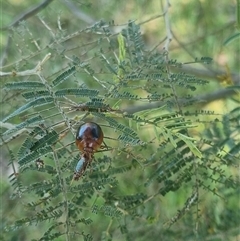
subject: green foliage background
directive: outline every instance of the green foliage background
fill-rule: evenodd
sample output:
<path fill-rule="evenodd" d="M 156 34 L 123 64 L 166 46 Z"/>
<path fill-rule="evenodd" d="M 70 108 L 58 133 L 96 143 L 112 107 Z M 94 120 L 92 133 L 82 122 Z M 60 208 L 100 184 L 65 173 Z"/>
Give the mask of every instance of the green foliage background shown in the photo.
<path fill-rule="evenodd" d="M 1 1 L 2 14 L 1 49 L 1 168 L 2 172 L 1 187 L 1 240 L 215 240 L 238 240 L 240 236 L 239 229 L 239 139 L 240 116 L 239 101 L 239 40 L 230 41 L 237 31 L 238 17 L 236 1 L 170 1 L 145 1 L 42 1 L 50 4 L 37 13 L 11 26 L 14 21 L 31 6 L 41 1 Z M 95 159 L 82 178 L 70 185 L 74 169 L 80 154 L 74 143 L 76 130 L 81 123 L 88 120 L 97 122 L 104 131 L 106 147 L 95 155 Z M 43 168 L 35 164 L 39 159 L 44 161 Z"/>

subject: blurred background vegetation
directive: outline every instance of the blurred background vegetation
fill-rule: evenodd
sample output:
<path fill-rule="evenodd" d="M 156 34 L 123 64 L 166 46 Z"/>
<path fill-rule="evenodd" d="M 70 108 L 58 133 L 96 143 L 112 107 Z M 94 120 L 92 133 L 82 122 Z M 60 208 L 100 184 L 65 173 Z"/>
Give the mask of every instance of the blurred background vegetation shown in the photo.
<path fill-rule="evenodd" d="M 239 39 L 229 40 L 239 31 L 237 9 L 238 2 L 234 0 L 224 1 L 192 0 L 171 1 L 168 7 L 168 1 L 145 0 L 101 1 L 58 0 L 53 1 L 1 0 L 1 44 L 1 71 L 5 73 L 13 71 L 22 71 L 33 68 L 50 52 L 52 57 L 43 65 L 42 72 L 47 79 L 54 79 L 71 66 L 71 60 L 76 56 L 82 61 L 86 60 L 92 63 L 91 67 L 96 71 L 98 79 L 108 82 L 112 77 L 102 69 L 95 55 L 95 49 L 101 50 L 110 61 L 118 44 L 118 34 L 131 20 L 140 27 L 145 51 L 167 51 L 169 58 L 183 64 L 180 71 L 208 81 L 208 85 L 199 86 L 194 94 L 201 100 L 189 107 L 189 111 L 214 111 L 214 115 L 200 116 L 209 124 L 216 118 L 221 119 L 222 115 L 227 114 L 239 106 L 239 93 L 225 88 L 231 86 L 239 86 L 240 82 L 239 64 L 240 60 Z M 1 240 L 136 240 L 205 240 L 218 241 L 222 240 L 235 241 L 240 240 L 239 223 L 240 218 L 239 201 L 239 188 L 228 188 L 216 182 L 212 190 L 199 190 L 198 199 L 191 208 L 187 208 L 188 199 L 194 199 L 193 184 L 182 184 L 180 188 L 165 195 L 153 195 L 160 184 L 145 185 L 145 178 L 151 176 L 152 168 L 144 168 L 144 161 L 150 161 L 159 146 L 156 142 L 144 148 L 136 146 L 126 146 L 117 140 L 106 139 L 106 145 L 120 148 L 115 152 L 106 152 L 95 155 L 101 159 L 107 156 L 119 161 L 111 164 L 116 167 L 126 167 L 126 170 L 115 175 L 117 181 L 102 190 L 95 187 L 88 192 L 82 191 L 85 198 L 79 207 L 78 219 L 82 218 L 76 226 L 72 225 L 69 236 L 63 235 L 58 237 L 46 232 L 50 226 L 64 221 L 67 214 L 63 212 L 58 219 L 40 222 L 28 226 L 27 222 L 17 230 L 16 221 L 33 215 L 45 209 L 50 201 L 40 203 L 33 208 L 27 204 L 41 200 L 37 197 L 42 196 L 43 201 L 50 189 L 40 194 L 26 193 L 22 196 L 15 193 L 8 177 L 13 173 L 12 156 L 18 152 L 28 134 L 24 133 L 5 144 L 2 137 L 1 156 Z M 11 82 L 36 80 L 29 76 L 21 77 L 13 75 L 1 76 L 1 120 L 26 103 L 20 91 L 11 92 L 4 89 L 5 84 Z M 63 86 L 67 88 L 76 88 L 80 86 L 86 86 L 91 89 L 98 89 L 100 84 L 87 73 L 83 71 L 70 77 Z M 151 110 L 151 106 L 141 101 L 127 100 L 109 103 L 129 113 Z M 111 210 L 103 210 L 99 208 L 107 199 L 109 207 L 117 207 L 118 197 L 126 198 L 139 193 L 133 205 L 126 210 L 116 209 L 124 215 L 112 215 Z M 22 172 L 21 182 L 27 185 L 39 181 L 44 182 L 47 174 L 31 167 Z M 141 140 L 146 141 L 153 140 L 156 130 L 137 126 L 133 122 L 125 120 L 123 116 L 117 116 L 116 120 L 136 129 Z M 113 34 L 106 39 L 101 39 L 101 35 L 88 28 L 101 20 L 110 25 Z M 235 165 L 224 167 L 224 171 L 230 176 L 239 181 L 239 158 Z M 191 136 L 198 137 L 207 129 L 207 125 L 197 124 L 195 128 L 190 130 Z M 21 118 L 13 117 L 10 122 L 2 123 L 2 133 L 17 124 L 21 123 Z M 117 135 L 104 121 L 100 121 L 106 137 L 116 139 Z M 195 58 L 208 57 L 213 59 L 212 64 L 198 63 Z M 59 121 L 50 108 L 46 115 L 53 115 L 46 123 L 55 123 Z M 65 145 L 75 140 L 71 131 L 63 141 Z M 53 206 L 63 201 L 59 195 L 50 202 Z M 130 93 L 146 97 L 144 92 L 140 90 L 134 91 L 133 86 Z M 46 165 L 54 167 L 53 159 L 46 157 Z M 154 106 L 154 112 L 149 112 L 152 118 L 159 115 Z M 67 175 L 71 175 L 71 165 L 66 168 Z M 90 119 L 99 122 L 98 118 L 94 115 Z M 76 148 L 73 144 L 70 150 L 76 153 Z M 236 129 L 238 137 L 236 146 L 239 146 L 239 133 Z M 175 73 L 179 71 L 173 66 L 171 70 Z M 64 234 L 64 228 L 55 229 Z M 187 95 L 188 93 L 180 90 L 180 94 Z M 140 195 L 144 193 L 148 199 Z M 30 11 L 36 7 L 37 11 Z M 59 162 L 64 162 L 63 157 Z"/>

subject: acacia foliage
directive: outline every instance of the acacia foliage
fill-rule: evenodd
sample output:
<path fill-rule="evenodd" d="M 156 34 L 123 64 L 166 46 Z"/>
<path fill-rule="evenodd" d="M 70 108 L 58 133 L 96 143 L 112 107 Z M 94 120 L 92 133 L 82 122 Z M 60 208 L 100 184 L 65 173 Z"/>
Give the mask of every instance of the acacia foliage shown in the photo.
<path fill-rule="evenodd" d="M 225 115 L 206 110 L 196 110 L 197 102 L 195 95 L 208 86 L 208 81 L 182 72 L 182 63 L 174 59 L 170 59 L 168 51 L 147 50 L 142 37 L 140 25 L 131 20 L 118 32 L 113 31 L 117 25 L 102 20 L 90 26 L 73 32 L 58 31 L 47 44 L 42 43 L 40 50 L 31 52 L 15 64 L 16 69 L 11 76 L 5 78 L 3 103 L 5 107 L 2 122 L 1 144 L 5 147 L 8 162 L 13 171 L 9 176 L 11 199 L 25 209 L 18 212 L 15 219 L 4 218 L 4 236 L 21 231 L 25 235 L 34 226 L 41 227 L 41 231 L 31 240 L 72 240 L 78 238 L 85 240 L 114 240 L 118 236 L 126 240 L 132 240 L 138 229 L 146 233 L 144 238 L 149 237 L 145 225 L 151 223 L 152 236 L 159 236 L 157 229 L 154 225 L 163 227 L 163 236 L 170 235 L 168 240 L 176 234 L 169 234 L 168 228 L 185 218 L 190 223 L 189 212 L 195 224 L 201 220 L 201 204 L 206 193 L 211 193 L 220 198 L 229 194 L 235 197 L 239 187 L 239 181 L 231 172 L 237 168 L 239 157 L 239 128 L 240 112 L 238 106 Z M 99 123 L 104 130 L 107 148 L 102 152 L 95 154 L 95 160 L 80 181 L 71 184 L 74 168 L 79 158 L 79 153 L 74 144 L 75 133 L 78 126 L 89 118 Z M 160 209 L 161 201 L 173 193 L 176 200 L 181 190 L 187 190 L 181 197 L 182 201 L 170 218 L 161 218 Z M 13 40 L 18 33 L 21 37 L 19 44 L 25 39 L 24 34 L 31 27 L 24 22 L 14 29 Z M 45 63 L 34 69 L 34 59 L 40 61 L 47 55 Z M 194 61 L 206 64 L 211 63 L 211 58 L 202 57 Z M 228 228 L 236 227 L 237 212 Z M 23 79 L 17 74 L 28 69 Z M 7 107 L 9 98 L 12 100 L 10 112 Z M 92 231 L 98 225 L 97 232 Z M 173 66 L 178 72 L 172 71 Z M 230 211 L 222 216 L 229 215 Z M 118 226 L 120 231 L 115 231 Z"/>

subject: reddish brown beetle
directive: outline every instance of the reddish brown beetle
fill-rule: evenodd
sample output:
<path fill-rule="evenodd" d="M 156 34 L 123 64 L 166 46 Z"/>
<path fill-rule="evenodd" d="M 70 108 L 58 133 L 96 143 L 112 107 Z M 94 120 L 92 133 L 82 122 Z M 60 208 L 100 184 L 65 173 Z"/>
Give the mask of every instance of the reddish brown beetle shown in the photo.
<path fill-rule="evenodd" d="M 101 146 L 102 145 L 104 136 L 101 127 L 97 124 L 93 122 L 89 122 L 82 124 L 78 129 L 76 136 L 76 144 L 78 148 L 81 152 L 81 157 L 76 166 L 73 179 L 78 181 L 81 176 L 82 176 L 85 171 L 87 167 L 91 162 L 92 161 L 94 152 L 96 152 Z"/>

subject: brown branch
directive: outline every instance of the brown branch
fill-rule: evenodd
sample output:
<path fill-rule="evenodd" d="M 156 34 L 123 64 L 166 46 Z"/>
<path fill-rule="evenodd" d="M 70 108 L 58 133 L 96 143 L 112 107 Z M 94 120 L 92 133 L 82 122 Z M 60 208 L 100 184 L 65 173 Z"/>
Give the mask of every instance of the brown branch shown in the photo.
<path fill-rule="evenodd" d="M 200 68 L 195 68 L 190 66 L 186 64 L 184 64 L 180 67 L 182 68 L 170 67 L 171 71 L 176 72 L 183 72 L 187 74 L 189 74 L 199 78 L 208 79 L 217 79 L 221 76 L 222 76 L 226 75 L 226 71 L 220 70 L 221 69 L 215 70 L 214 70 L 210 68 L 206 69 Z M 231 73 L 230 75 L 232 82 L 236 85 L 240 85 L 240 72 L 238 73 Z"/>
<path fill-rule="evenodd" d="M 15 18 L 10 25 L 6 26 L 7 27 L 0 28 L 0 30 L 4 31 L 5 30 L 10 30 L 12 26 L 13 27 L 16 27 L 20 22 L 29 18 L 34 15 L 35 15 L 50 4 L 53 0 L 46 0 L 41 3 L 32 7 L 19 15 L 19 16 Z M 2 52 L 2 55 L 0 61 L 0 67 L 4 66 L 4 65 L 6 62 L 8 56 L 8 52 L 9 52 L 12 39 L 10 36 L 10 34 L 8 34 L 8 36 L 7 43 L 5 48 Z"/>
<path fill-rule="evenodd" d="M 197 96 L 191 99 L 179 99 L 178 101 L 180 106 L 183 106 L 187 103 L 191 102 L 195 102 L 201 104 L 206 104 L 213 101 L 221 99 L 224 99 L 234 94 L 236 94 L 236 91 L 232 89 L 224 88 L 225 89 L 220 89 L 216 91 Z M 220 76 L 226 74 L 226 72 L 221 70 L 201 69 L 191 67 L 187 65 L 184 65 L 180 68 L 170 67 L 171 71 L 176 72 L 184 72 L 184 73 L 192 75 L 196 77 L 207 79 L 216 79 Z M 166 102 L 162 101 L 156 101 L 158 102 L 154 102 L 143 105 L 135 106 L 131 106 L 124 109 L 123 111 L 128 113 L 129 114 L 133 114 L 137 112 L 150 109 L 159 108 L 166 104 Z M 238 73 L 233 73 L 230 75 L 232 81 L 234 85 L 239 86 L 240 86 L 240 72 Z M 239 98 L 240 100 L 240 96 L 239 94 Z"/>
<path fill-rule="evenodd" d="M 234 94 L 236 94 L 236 91 L 232 89 L 224 88 L 226 89 L 221 89 L 214 92 L 209 93 L 202 95 L 197 96 L 190 99 L 178 99 L 178 104 L 181 106 L 183 106 L 190 102 L 193 102 L 201 104 L 206 104 L 212 101 L 218 100 L 219 99 L 223 99 L 228 97 Z M 158 108 L 162 107 L 167 104 L 163 101 L 158 101 L 156 102 L 150 103 L 143 105 L 135 106 L 131 106 L 124 109 L 122 111 L 127 113 L 128 114 L 134 114 L 134 113 L 146 110 Z M 240 95 L 239 98 L 240 100 Z"/>
<path fill-rule="evenodd" d="M 4 77 L 11 76 L 13 77 L 24 76 L 39 75 L 39 73 L 41 70 L 44 63 L 51 57 L 51 53 L 48 53 L 43 59 L 43 60 L 38 63 L 35 68 L 28 70 L 20 71 L 16 72 L 18 71 L 4 72 L 0 71 L 0 77 Z"/>
<path fill-rule="evenodd" d="M 16 27 L 20 22 L 29 18 L 34 15 L 35 15 L 51 3 L 54 0 L 46 0 L 41 3 L 32 7 L 19 15 L 19 16 L 16 17 L 11 24 L 6 27 L 1 28 L 1 30 L 8 30 L 12 27 Z"/>

